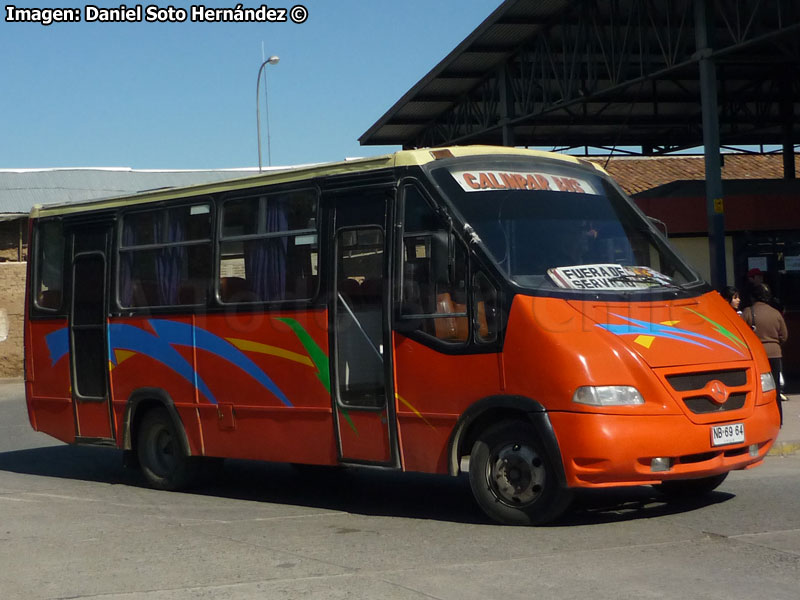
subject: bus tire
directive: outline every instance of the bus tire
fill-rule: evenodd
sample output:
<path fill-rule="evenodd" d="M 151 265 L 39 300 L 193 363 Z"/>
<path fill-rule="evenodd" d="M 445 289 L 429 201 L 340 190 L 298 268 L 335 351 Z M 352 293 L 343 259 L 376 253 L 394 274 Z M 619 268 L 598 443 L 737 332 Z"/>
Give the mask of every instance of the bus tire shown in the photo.
<path fill-rule="evenodd" d="M 512 525 L 539 525 L 555 520 L 568 508 L 572 497 L 571 491 L 559 485 L 555 470 L 532 425 L 513 421 L 502 421 L 486 429 L 474 443 L 470 456 L 469 481 L 477 502 L 487 515 L 500 523 Z"/>
<path fill-rule="evenodd" d="M 197 463 L 186 452 L 178 435 L 175 424 L 165 408 L 160 407 L 149 410 L 143 417 L 137 436 L 137 454 L 141 470 L 150 486 L 157 489 L 173 491 L 186 488 L 194 480 L 197 473 Z"/>
<path fill-rule="evenodd" d="M 658 492 L 667 497 L 673 499 L 687 499 L 702 496 L 711 492 L 721 485 L 727 477 L 728 472 L 716 475 L 702 478 L 665 481 L 659 484 L 653 486 Z"/>

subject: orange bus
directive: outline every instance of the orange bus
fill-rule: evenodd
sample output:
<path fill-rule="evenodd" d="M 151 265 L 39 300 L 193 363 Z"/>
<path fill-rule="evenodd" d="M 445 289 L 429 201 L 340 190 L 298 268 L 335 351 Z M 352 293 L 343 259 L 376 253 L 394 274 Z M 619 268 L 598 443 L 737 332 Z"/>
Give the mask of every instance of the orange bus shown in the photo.
<path fill-rule="evenodd" d="M 753 332 L 672 248 L 601 167 L 576 157 L 508 148 L 454 147 L 396 152 L 387 156 L 274 172 L 218 183 L 33 209 L 25 335 L 26 399 L 32 427 L 67 443 L 106 445 L 122 449 L 126 464 L 139 466 L 150 485 L 171 491 L 190 484 L 208 456 L 321 465 L 368 465 L 400 470 L 468 476 L 477 502 L 490 517 L 505 524 L 536 524 L 554 520 L 568 508 L 574 489 L 655 484 L 665 494 L 702 494 L 718 486 L 730 470 L 749 468 L 763 461 L 780 428 L 770 364 Z"/>

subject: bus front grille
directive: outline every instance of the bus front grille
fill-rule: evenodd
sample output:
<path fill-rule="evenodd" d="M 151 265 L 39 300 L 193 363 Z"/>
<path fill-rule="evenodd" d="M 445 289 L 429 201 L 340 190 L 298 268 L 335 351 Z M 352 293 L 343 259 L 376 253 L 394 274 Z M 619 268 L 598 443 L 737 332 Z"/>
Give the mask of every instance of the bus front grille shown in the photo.
<path fill-rule="evenodd" d="M 711 398 L 704 396 L 690 397 L 684 398 L 684 402 L 689 409 L 696 414 L 703 414 L 741 409 L 745 405 L 746 393 L 741 393 L 732 393 L 724 403 L 719 404 L 711 400 Z"/>
<path fill-rule="evenodd" d="M 687 373 L 667 375 L 666 379 L 675 391 L 680 392 L 684 392 L 702 389 L 711 382 L 715 380 L 719 381 L 727 387 L 739 387 L 747 384 L 747 369 L 729 370 L 709 371 L 693 373 Z"/>

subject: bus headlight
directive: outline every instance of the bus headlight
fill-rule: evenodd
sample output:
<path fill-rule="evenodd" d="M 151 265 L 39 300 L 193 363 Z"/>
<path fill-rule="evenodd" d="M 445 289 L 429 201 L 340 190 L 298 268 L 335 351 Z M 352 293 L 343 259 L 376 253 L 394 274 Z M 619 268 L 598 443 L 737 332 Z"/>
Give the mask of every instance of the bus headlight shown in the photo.
<path fill-rule="evenodd" d="M 760 374 L 761 384 L 761 389 L 762 393 L 770 392 L 776 389 L 775 382 L 771 372 L 769 372 Z"/>
<path fill-rule="evenodd" d="M 616 406 L 639 405 L 644 404 L 644 400 L 641 394 L 635 387 L 629 386 L 584 386 L 577 389 L 574 394 L 572 400 L 576 403 L 594 406 Z"/>

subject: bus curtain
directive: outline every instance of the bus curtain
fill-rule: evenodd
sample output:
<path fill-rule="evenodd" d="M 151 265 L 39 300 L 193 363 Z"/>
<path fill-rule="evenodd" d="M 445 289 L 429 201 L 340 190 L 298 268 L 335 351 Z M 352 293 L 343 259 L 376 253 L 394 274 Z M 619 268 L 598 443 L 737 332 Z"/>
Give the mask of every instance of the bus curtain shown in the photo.
<path fill-rule="evenodd" d="M 244 253 L 246 278 L 252 290 L 261 301 L 277 301 L 285 299 L 286 293 L 286 268 L 288 244 L 288 235 L 278 236 L 252 240 L 245 243 Z M 265 214 L 265 234 L 286 232 L 288 228 L 288 216 L 287 203 L 282 200 L 272 200 L 267 203 Z"/>
<path fill-rule="evenodd" d="M 182 276 L 182 266 L 187 260 L 187 250 L 185 246 L 167 246 L 158 250 L 156 254 L 155 266 L 157 286 L 160 305 L 173 305 L 178 304 L 179 292 Z M 170 215 L 178 218 L 168 218 L 166 223 L 161 219 L 155 219 L 155 239 L 168 243 L 176 243 L 184 241 L 185 233 L 182 215 Z"/>
<path fill-rule="evenodd" d="M 183 265 L 187 258 L 187 249 L 183 246 L 166 246 L 155 250 L 128 250 L 120 253 L 120 274 L 119 289 L 120 301 L 123 306 L 169 305 L 178 304 Z M 153 238 L 158 243 L 170 244 L 185 241 L 184 224 L 182 218 L 171 218 L 166 222 L 162 217 L 153 220 Z M 122 247 L 127 248 L 135 247 L 137 243 L 136 220 L 125 220 L 122 235 Z M 142 267 L 149 259 L 154 260 L 153 271 Z M 136 284 L 140 287 L 139 292 L 135 294 Z M 154 275 L 155 281 L 151 279 Z"/>

